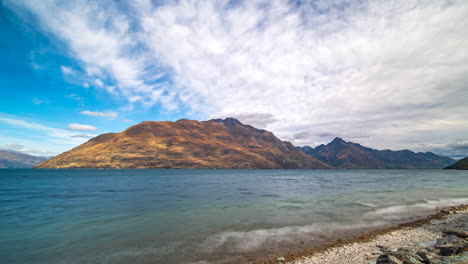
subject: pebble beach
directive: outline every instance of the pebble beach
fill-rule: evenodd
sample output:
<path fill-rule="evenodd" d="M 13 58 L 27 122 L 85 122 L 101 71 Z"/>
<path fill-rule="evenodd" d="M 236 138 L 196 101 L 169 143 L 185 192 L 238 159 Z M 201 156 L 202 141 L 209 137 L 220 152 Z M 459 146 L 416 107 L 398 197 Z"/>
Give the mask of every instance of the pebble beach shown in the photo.
<path fill-rule="evenodd" d="M 339 240 L 332 244 L 321 248 L 313 249 L 308 252 L 295 253 L 288 256 L 281 256 L 271 263 L 286 264 L 368 264 L 374 263 L 381 264 L 386 263 L 390 264 L 445 263 L 468 264 L 468 243 L 466 236 L 468 232 L 468 205 L 462 205 L 440 210 L 435 214 L 423 219 L 382 230 L 374 231 L 346 241 Z M 453 252 L 446 253 L 446 248 L 455 248 Z"/>

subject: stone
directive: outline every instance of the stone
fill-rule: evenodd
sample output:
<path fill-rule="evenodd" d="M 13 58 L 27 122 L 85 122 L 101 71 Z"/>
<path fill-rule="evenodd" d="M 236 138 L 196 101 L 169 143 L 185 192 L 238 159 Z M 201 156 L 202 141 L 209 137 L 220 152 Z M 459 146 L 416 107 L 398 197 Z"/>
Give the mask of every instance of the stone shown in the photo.
<path fill-rule="evenodd" d="M 462 238 L 466 239 L 467 237 L 468 239 L 468 233 L 467 231 L 459 230 L 446 230 L 442 232 L 447 235 L 452 235 Z"/>
<path fill-rule="evenodd" d="M 465 240 L 458 237 L 459 236 L 451 235 L 447 235 L 436 241 L 436 246 L 452 245 L 455 244 L 463 243 L 464 241 Z"/>
<path fill-rule="evenodd" d="M 417 252 L 417 254 L 420 258 L 421 257 L 424 263 L 434 263 L 431 261 L 435 260 L 440 259 L 440 255 L 439 257 L 438 255 L 428 251 L 429 250 L 423 249 L 422 249 Z"/>
<path fill-rule="evenodd" d="M 391 251 L 389 250 L 391 249 L 386 246 L 380 245 L 376 245 L 376 247 L 378 247 L 380 251 L 384 252 Z"/>
<path fill-rule="evenodd" d="M 412 248 L 399 248 L 398 247 L 397 252 L 407 253 L 411 253 L 410 254 L 414 252 Z"/>
<path fill-rule="evenodd" d="M 468 253 L 468 243 L 465 243 L 462 248 L 461 246 L 457 254 L 463 254 Z"/>
<path fill-rule="evenodd" d="M 403 264 L 403 262 L 394 256 L 389 254 L 383 254 L 378 257 L 376 261 L 376 264 Z"/>
<path fill-rule="evenodd" d="M 408 252 L 400 251 L 398 252 L 393 252 L 385 254 L 379 256 L 376 263 L 379 264 L 420 264 L 424 263 L 424 259 L 417 255 L 412 254 Z"/>
<path fill-rule="evenodd" d="M 444 247 L 440 247 L 441 252 L 440 253 L 441 256 L 452 256 L 457 254 L 460 248 L 461 247 L 453 246 L 446 246 Z"/>
<path fill-rule="evenodd" d="M 279 262 L 283 262 L 286 261 L 285 257 L 280 257 L 276 260 Z"/>

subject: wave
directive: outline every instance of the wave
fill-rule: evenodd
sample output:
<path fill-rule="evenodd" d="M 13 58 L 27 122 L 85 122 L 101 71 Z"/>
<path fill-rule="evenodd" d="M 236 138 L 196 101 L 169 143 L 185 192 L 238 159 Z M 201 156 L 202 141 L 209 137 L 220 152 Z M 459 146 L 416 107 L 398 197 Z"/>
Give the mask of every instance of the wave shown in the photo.
<path fill-rule="evenodd" d="M 385 223 L 381 221 L 374 221 L 372 222 L 362 222 L 353 224 L 331 223 L 322 223 L 300 226 L 291 226 L 267 229 L 258 229 L 247 231 L 228 231 L 219 233 L 211 236 L 201 244 L 204 251 L 208 253 L 224 252 L 225 253 L 241 253 L 252 252 L 265 247 L 273 247 L 278 246 L 283 243 L 287 243 L 303 241 L 309 241 L 318 240 L 319 235 L 331 235 L 341 231 L 365 229 L 384 225 Z"/>
<path fill-rule="evenodd" d="M 426 200 L 422 203 L 418 203 L 406 205 L 397 205 L 380 208 L 366 214 L 369 215 L 394 215 L 405 214 L 410 212 L 414 213 L 418 212 L 431 211 L 441 207 L 445 207 L 454 206 L 466 203 L 468 203 L 468 198 L 454 198 L 452 199 Z"/>
<path fill-rule="evenodd" d="M 275 228 L 271 228 L 257 229 L 245 231 L 225 231 L 210 236 L 200 244 L 201 250 L 206 253 L 246 253 L 267 248 L 274 250 L 275 247 L 290 243 L 296 243 L 302 241 L 320 241 L 319 236 L 324 235 L 328 237 L 348 231 L 355 230 L 361 230 L 381 227 L 390 223 L 387 216 L 398 217 L 402 215 L 417 215 L 422 212 L 426 213 L 439 207 L 453 206 L 465 203 L 468 203 L 468 198 L 457 198 L 453 199 L 425 200 L 422 202 L 406 205 L 396 205 L 378 208 L 376 204 L 358 201 L 357 203 L 363 206 L 374 208 L 374 210 L 364 215 L 360 220 L 358 215 L 352 223 L 335 222 L 327 223 L 323 222 L 300 226 L 290 226 Z"/>
<path fill-rule="evenodd" d="M 357 201 L 356 203 L 360 205 L 362 205 L 368 207 L 374 208 L 378 206 L 377 205 L 373 203 L 369 202 L 365 202 Z"/>

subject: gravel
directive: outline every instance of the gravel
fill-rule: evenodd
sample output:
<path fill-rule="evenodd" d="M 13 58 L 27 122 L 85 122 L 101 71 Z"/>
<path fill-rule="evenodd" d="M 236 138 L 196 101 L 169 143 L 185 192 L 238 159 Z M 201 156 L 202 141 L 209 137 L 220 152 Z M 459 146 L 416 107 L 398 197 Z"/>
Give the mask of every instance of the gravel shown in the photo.
<path fill-rule="evenodd" d="M 435 241 L 443 235 L 442 231 L 449 229 L 453 229 L 468 230 L 468 210 L 464 209 L 456 212 L 442 219 L 437 220 L 433 220 L 428 224 L 418 227 L 409 227 L 387 233 L 376 237 L 367 242 L 349 244 L 338 248 L 332 248 L 322 253 L 317 253 L 311 256 L 304 257 L 293 262 L 279 262 L 277 263 L 304 264 L 362 264 L 375 263 L 377 258 L 383 251 L 390 250 L 418 245 L 430 245 L 435 243 Z"/>

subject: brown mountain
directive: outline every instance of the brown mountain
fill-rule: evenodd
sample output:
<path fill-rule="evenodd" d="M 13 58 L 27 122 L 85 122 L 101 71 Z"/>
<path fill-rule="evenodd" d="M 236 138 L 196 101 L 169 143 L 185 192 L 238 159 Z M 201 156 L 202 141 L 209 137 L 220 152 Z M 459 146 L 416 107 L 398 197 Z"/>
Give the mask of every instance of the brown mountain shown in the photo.
<path fill-rule="evenodd" d="M 327 145 L 321 145 L 314 148 L 307 146 L 297 148 L 305 153 L 322 161 L 334 167 L 352 169 L 428 169 L 443 168 L 455 162 L 454 160 L 448 157 L 437 155 L 431 152 L 418 153 L 408 150 L 393 151 L 391 150 L 378 150 L 370 148 L 351 142 L 347 142 L 340 138 L 336 138 Z"/>
<path fill-rule="evenodd" d="M 468 170 L 468 157 L 466 157 L 462 159 L 456 162 L 456 163 L 449 166 L 444 169 L 448 169 L 464 170 Z"/>
<path fill-rule="evenodd" d="M 7 150 L 0 150 L 0 168 L 29 168 L 45 160 L 47 159 L 44 157 L 33 156 L 19 152 Z"/>
<path fill-rule="evenodd" d="M 162 121 L 164 122 L 147 121 L 131 127 L 120 133 L 114 133 L 102 134 L 75 148 L 39 164 L 34 168 L 330 168 L 326 164 L 299 151 L 291 143 L 280 140 L 270 132 L 258 129 L 248 125 L 244 125 L 234 118 L 228 118 L 223 120 L 219 119 L 202 122 L 183 119 L 176 122 Z"/>

